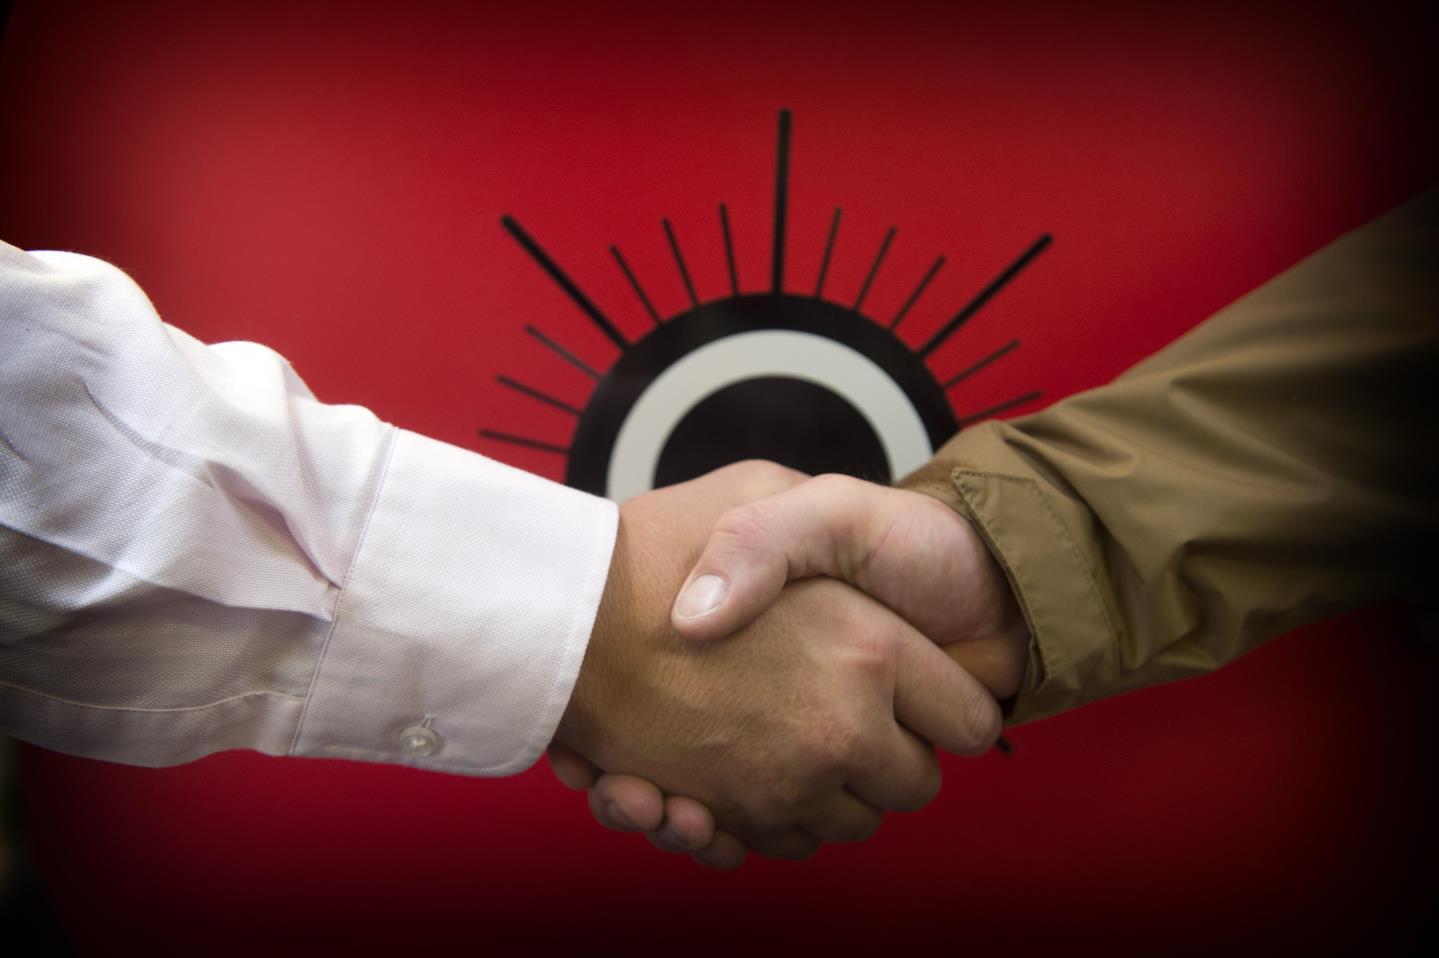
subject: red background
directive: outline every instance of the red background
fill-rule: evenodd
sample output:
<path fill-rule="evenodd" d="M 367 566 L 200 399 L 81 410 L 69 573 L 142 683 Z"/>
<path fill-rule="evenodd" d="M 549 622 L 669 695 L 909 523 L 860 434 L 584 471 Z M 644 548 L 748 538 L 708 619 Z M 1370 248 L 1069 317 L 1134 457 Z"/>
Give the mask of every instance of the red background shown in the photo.
<path fill-rule="evenodd" d="M 1383 4 L 1284 15 L 1213 3 L 1163 7 L 906 3 L 617 7 L 609 4 L 101 3 L 18 3 L 0 53 L 0 236 L 19 246 L 92 252 L 133 272 L 167 320 L 207 340 L 254 338 L 286 353 L 323 399 L 367 404 L 388 420 L 559 478 L 562 458 L 480 441 L 482 425 L 564 444 L 573 420 L 495 384 L 505 372 L 581 404 L 590 383 L 521 332 L 531 321 L 603 368 L 614 353 L 497 225 L 512 212 L 623 328 L 637 336 L 648 322 L 606 250 L 617 241 L 663 314 L 686 304 L 658 220 L 671 217 L 703 300 L 726 293 L 716 203 L 729 203 L 744 289 L 768 287 L 776 109 L 795 110 L 787 288 L 811 291 L 833 206 L 846 209 L 826 292 L 850 302 L 888 225 L 899 232 L 865 310 L 887 320 L 940 252 L 950 260 L 900 331 L 917 344 L 1043 230 L 1056 244 L 930 360 L 943 378 L 1016 335 L 1025 345 L 955 391 L 959 416 L 1039 386 L 1050 399 L 1100 383 L 1304 255 L 1435 182 L 1436 69 L 1425 24 Z M 946 789 L 928 810 L 892 819 L 871 844 L 830 848 L 805 865 L 753 861 L 736 874 L 713 874 L 597 828 L 543 767 L 509 780 L 467 780 L 392 768 L 230 753 L 171 770 L 132 769 L 27 749 L 24 767 L 34 841 L 60 920 L 81 951 L 620 950 L 636 954 L 761 947 L 758 933 L 839 953 L 936 945 L 949 953 L 1002 947 L 1011 953 L 1200 951 L 1224 943 L 1393 953 L 1432 919 L 1434 837 L 1420 684 L 1432 668 L 1397 615 L 1369 613 L 1289 635 L 1214 677 L 1129 696 L 1015 731 L 1016 757 L 946 762 Z"/>

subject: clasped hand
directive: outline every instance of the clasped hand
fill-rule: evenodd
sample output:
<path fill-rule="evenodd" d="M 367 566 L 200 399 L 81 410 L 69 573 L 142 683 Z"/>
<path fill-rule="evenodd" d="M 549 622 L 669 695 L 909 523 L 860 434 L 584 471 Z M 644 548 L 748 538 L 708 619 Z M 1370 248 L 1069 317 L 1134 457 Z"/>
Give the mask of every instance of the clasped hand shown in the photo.
<path fill-rule="evenodd" d="M 591 809 L 602 825 L 645 832 L 662 849 L 691 852 L 703 865 L 735 867 L 750 847 L 765 855 L 799 860 L 823 843 L 864 839 L 877 829 L 885 811 L 918 810 L 936 794 L 941 777 L 933 746 L 962 755 L 978 755 L 993 746 L 1002 724 L 998 700 L 1017 692 L 1029 637 L 1005 577 L 967 520 L 933 497 L 838 476 L 807 477 L 773 463 L 745 462 L 624 502 L 610 574 L 585 659 L 549 756 L 556 775 L 571 787 L 589 789 Z"/>

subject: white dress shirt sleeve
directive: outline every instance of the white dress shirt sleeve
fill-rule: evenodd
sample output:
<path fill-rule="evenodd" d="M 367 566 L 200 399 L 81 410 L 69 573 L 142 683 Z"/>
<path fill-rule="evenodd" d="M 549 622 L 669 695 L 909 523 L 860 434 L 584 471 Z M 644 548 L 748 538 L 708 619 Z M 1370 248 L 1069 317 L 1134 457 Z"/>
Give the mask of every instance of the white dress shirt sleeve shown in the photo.
<path fill-rule="evenodd" d="M 255 343 L 204 344 L 161 321 L 144 293 L 120 269 L 71 253 L 26 253 L 0 242 L 0 731 L 58 751 L 136 764 L 171 765 L 224 749 L 401 763 L 465 774 L 500 775 L 521 771 L 535 760 L 554 734 L 577 676 L 607 575 L 618 517 L 613 504 L 382 422 L 364 408 L 319 403 L 282 357 Z"/>

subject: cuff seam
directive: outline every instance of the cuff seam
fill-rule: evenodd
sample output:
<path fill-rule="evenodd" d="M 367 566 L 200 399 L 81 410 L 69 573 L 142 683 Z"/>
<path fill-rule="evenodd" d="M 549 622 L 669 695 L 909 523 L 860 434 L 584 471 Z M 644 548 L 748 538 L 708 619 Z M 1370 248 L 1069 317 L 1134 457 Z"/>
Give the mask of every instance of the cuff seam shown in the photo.
<path fill-rule="evenodd" d="M 366 509 L 362 527 L 339 587 L 331 620 L 304 697 L 304 703 L 289 747 L 286 754 L 292 756 L 296 755 L 313 699 L 314 693 L 326 662 L 331 645 L 343 614 L 346 595 L 355 569 L 364 547 L 384 489 L 388 479 L 399 432 L 396 427 L 390 426 L 387 431 L 383 465 Z M 348 699 L 354 677 L 353 672 L 342 703 Z"/>
<path fill-rule="evenodd" d="M 545 717 L 524 743 L 523 753 L 498 773 L 503 775 L 512 765 L 515 771 L 531 766 L 549 745 L 566 710 L 586 654 L 613 559 L 619 510 L 611 504 L 604 512 L 605 519 L 595 525 L 591 560 L 587 567 L 596 571 L 599 581 L 587 584 L 599 593 L 594 602 L 578 605 L 565 653 L 566 662 L 571 662 L 577 650 L 579 660 L 573 667 L 557 670 L 546 698 L 551 704 Z M 559 695 L 560 688 L 569 685 L 569 694 Z M 608 561 L 601 561 L 608 554 Z"/>
<path fill-rule="evenodd" d="M 956 467 L 951 473 L 951 481 L 1009 578 L 1030 628 L 1042 673 L 1028 691 L 1032 693 L 1042 690 L 1072 666 L 1055 648 L 1052 634 L 1053 622 L 1036 622 L 1024 586 L 995 533 L 993 525 L 976 502 L 981 492 L 975 481 L 1000 481 L 1025 490 L 1037 499 L 1049 521 L 1063 541 L 1072 564 L 1082 572 L 1088 597 L 1099 610 L 1106 632 L 1107 655 L 1110 663 L 1117 661 L 1118 631 L 1088 563 L 1084 559 L 1071 533 L 1034 479 Z"/>

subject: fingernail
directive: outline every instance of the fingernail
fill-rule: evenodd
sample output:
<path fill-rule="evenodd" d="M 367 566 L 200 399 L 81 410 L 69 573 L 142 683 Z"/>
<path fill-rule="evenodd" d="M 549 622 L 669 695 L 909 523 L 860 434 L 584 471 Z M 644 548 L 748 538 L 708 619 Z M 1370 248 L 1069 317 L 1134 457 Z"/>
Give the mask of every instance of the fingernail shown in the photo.
<path fill-rule="evenodd" d="M 611 801 L 603 804 L 603 810 L 606 816 L 612 824 L 622 828 L 632 829 L 635 827 L 632 821 L 623 812 L 615 802 Z"/>
<path fill-rule="evenodd" d="M 727 592 L 727 582 L 723 577 L 713 574 L 706 574 L 697 577 L 684 588 L 676 603 L 676 613 L 681 618 L 692 618 L 701 617 L 712 613 L 722 604 Z"/>
<path fill-rule="evenodd" d="M 671 822 L 666 821 L 657 834 L 658 840 L 671 849 L 677 851 L 684 850 L 687 844 Z"/>

